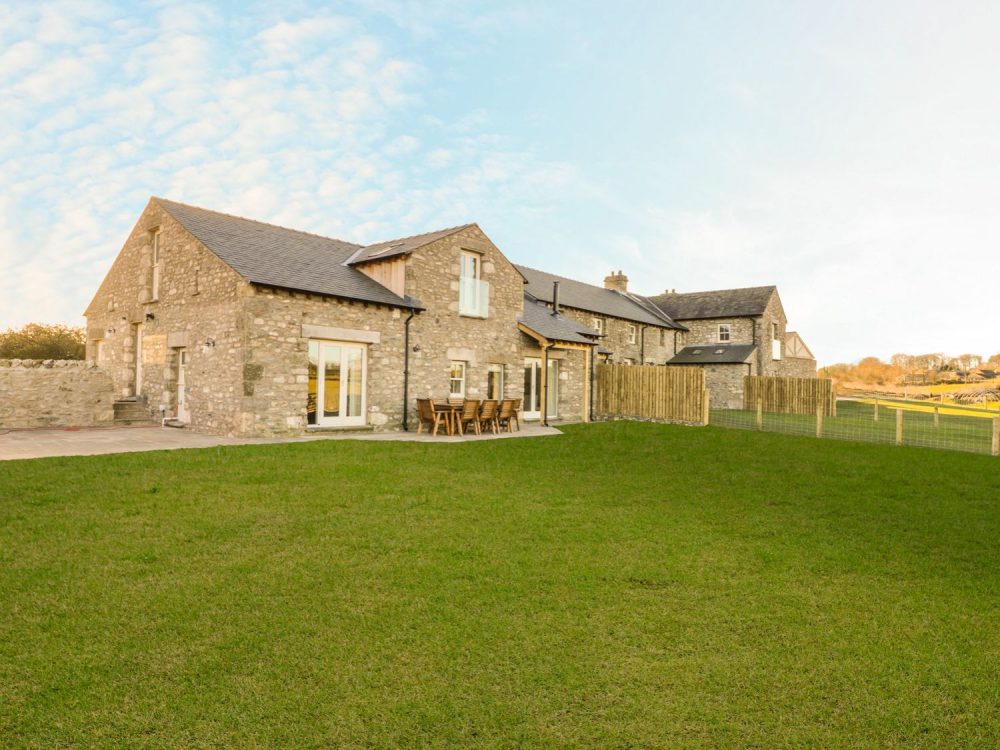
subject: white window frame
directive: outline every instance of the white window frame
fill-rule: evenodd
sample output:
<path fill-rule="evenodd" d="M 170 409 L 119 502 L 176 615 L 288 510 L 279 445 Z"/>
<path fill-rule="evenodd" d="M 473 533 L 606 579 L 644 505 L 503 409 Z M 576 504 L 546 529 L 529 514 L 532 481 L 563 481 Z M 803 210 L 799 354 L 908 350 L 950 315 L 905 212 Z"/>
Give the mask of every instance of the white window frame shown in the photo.
<path fill-rule="evenodd" d="M 487 389 L 486 387 L 487 398 L 493 398 L 497 400 L 502 400 L 504 397 L 504 364 L 492 363 L 487 367 Z M 490 385 L 490 380 L 493 373 L 499 373 L 498 386 L 499 393 L 492 397 L 489 395 Z"/>
<path fill-rule="evenodd" d="M 730 343 L 732 339 L 732 328 L 731 324 L 719 324 L 717 332 L 717 343 Z"/>
<path fill-rule="evenodd" d="M 626 331 L 627 333 L 627 342 L 630 344 L 635 344 L 637 340 L 638 327 L 634 324 L 628 322 Z"/>
<path fill-rule="evenodd" d="M 604 335 L 604 319 L 599 317 L 591 317 L 591 327 L 600 335 Z"/>
<path fill-rule="evenodd" d="M 467 362 L 455 360 L 450 362 L 449 367 L 449 398 L 465 398 L 466 388 Z M 459 377 L 455 377 L 456 366 L 461 373 Z M 458 392 L 454 390 L 457 383 L 460 389 Z"/>
<path fill-rule="evenodd" d="M 771 326 L 772 348 L 772 360 L 782 360 L 782 343 L 779 337 L 779 331 L 778 324 L 772 321 Z"/>
<path fill-rule="evenodd" d="M 161 257 L 160 236 L 160 229 L 157 228 L 151 231 L 151 257 L 152 261 L 151 274 L 151 288 L 150 301 L 158 301 L 160 288 L 160 261 Z"/>
<path fill-rule="evenodd" d="M 460 257 L 459 282 L 460 287 L 459 300 L 459 314 L 463 316 L 484 318 L 488 317 L 488 290 L 482 280 L 483 255 L 478 252 L 462 249 Z M 473 281 L 472 285 L 465 283 L 469 280 Z M 463 293 L 469 295 L 463 298 Z M 463 300 L 467 303 L 463 306 Z"/>

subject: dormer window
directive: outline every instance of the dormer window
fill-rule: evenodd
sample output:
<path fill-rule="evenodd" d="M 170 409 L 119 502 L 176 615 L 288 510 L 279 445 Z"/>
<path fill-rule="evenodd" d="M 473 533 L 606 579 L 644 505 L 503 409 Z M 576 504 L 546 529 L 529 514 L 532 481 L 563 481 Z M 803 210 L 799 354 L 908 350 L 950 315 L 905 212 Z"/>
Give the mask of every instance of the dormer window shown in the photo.
<path fill-rule="evenodd" d="M 161 249 L 160 244 L 160 231 L 158 227 L 151 232 L 151 260 L 152 264 L 151 275 L 151 286 L 150 301 L 157 301 L 159 298 Z"/>

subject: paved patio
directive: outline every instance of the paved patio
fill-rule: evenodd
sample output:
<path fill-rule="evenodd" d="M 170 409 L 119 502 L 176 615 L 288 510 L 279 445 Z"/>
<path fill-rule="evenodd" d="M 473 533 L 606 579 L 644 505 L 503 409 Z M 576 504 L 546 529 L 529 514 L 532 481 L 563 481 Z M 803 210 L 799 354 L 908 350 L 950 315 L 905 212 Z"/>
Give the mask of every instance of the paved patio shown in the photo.
<path fill-rule="evenodd" d="M 167 427 L 138 427 L 59 429 L 0 430 L 0 461 L 62 456 L 91 455 L 236 445 L 249 445 L 331 440 L 403 441 L 445 443 L 477 442 L 487 440 L 549 436 L 561 434 L 556 428 L 526 423 L 519 432 L 495 434 L 486 433 L 481 436 L 448 436 L 440 434 L 432 438 L 429 433 L 403 432 L 324 432 L 291 438 L 233 438 L 199 434 L 189 430 Z"/>

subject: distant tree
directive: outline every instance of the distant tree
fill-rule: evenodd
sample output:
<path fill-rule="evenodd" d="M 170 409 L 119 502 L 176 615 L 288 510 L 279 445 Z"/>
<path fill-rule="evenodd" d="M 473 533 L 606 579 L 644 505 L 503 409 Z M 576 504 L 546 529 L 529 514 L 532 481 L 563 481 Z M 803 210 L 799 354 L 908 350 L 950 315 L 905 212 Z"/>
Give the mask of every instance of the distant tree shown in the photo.
<path fill-rule="evenodd" d="M 986 363 L 991 369 L 995 369 L 1000 368 L 1000 352 L 989 357 L 988 361 Z"/>
<path fill-rule="evenodd" d="M 911 355 L 902 353 L 898 353 L 891 356 L 890 360 L 890 364 L 903 370 L 910 370 L 914 368 L 914 361 L 916 358 Z"/>
<path fill-rule="evenodd" d="M 60 325 L 51 325 L 31 323 L 19 329 L 10 329 L 0 333 L 0 359 L 53 359 L 80 360 L 85 358 L 86 348 L 86 336 L 83 328 Z"/>

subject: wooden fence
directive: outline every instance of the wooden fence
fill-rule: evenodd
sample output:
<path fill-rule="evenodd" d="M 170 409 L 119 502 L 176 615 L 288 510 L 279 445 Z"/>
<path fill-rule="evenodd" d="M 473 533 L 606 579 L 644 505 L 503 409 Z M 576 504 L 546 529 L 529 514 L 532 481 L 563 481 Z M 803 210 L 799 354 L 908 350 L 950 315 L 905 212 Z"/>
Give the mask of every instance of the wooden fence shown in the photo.
<path fill-rule="evenodd" d="M 707 423 L 708 393 L 705 389 L 704 369 L 697 367 L 642 365 L 598 364 L 596 368 L 595 415 L 607 417 L 626 417 L 702 424 Z"/>
<path fill-rule="evenodd" d="M 761 376 L 744 376 L 743 409 L 777 413 L 816 415 L 821 407 L 824 416 L 836 416 L 836 401 L 831 379 Z"/>

